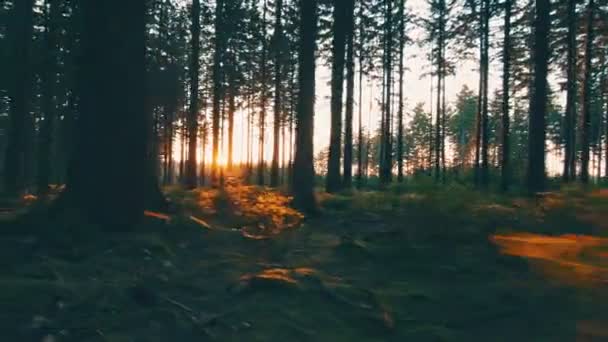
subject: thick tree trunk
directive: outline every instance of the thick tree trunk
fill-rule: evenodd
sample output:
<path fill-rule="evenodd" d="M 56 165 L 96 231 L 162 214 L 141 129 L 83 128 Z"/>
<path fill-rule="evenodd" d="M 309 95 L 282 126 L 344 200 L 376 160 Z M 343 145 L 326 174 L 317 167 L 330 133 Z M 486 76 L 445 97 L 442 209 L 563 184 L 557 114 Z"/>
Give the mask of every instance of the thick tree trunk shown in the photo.
<path fill-rule="evenodd" d="M 282 24 L 282 12 L 283 0 L 277 0 L 275 11 L 275 30 L 274 28 L 275 44 L 274 78 L 275 84 L 274 111 L 273 134 L 273 157 L 271 166 L 270 183 L 271 187 L 277 187 L 279 184 L 279 153 L 280 147 L 279 138 L 281 123 L 281 108 L 282 110 L 281 98 L 282 94 L 281 89 L 281 71 L 282 67 L 281 63 L 282 59 L 282 47 L 281 42 L 283 33 Z"/>
<path fill-rule="evenodd" d="M 236 110 L 236 93 L 235 89 L 234 80 L 231 80 L 230 88 L 230 92 L 228 102 L 228 140 L 227 163 L 227 170 L 231 171 L 233 167 L 234 133 L 234 117 Z"/>
<path fill-rule="evenodd" d="M 509 112 L 510 90 L 510 80 L 511 46 L 511 22 L 512 0 L 505 0 L 504 28 L 503 47 L 503 64 L 502 87 L 503 92 L 502 105 L 502 133 L 501 166 L 501 190 L 504 192 L 508 191 L 510 184 L 510 179 L 511 175 L 510 168 L 510 121 Z"/>
<path fill-rule="evenodd" d="M 31 80 L 30 50 L 32 42 L 33 30 L 33 0 L 20 0 L 15 3 L 11 28 L 9 33 L 12 47 L 11 51 L 13 63 L 11 85 L 9 90 L 10 104 L 10 110 L 8 134 L 8 142 L 5 155 L 4 172 L 4 189 L 7 194 L 13 196 L 17 195 L 24 185 L 25 158 L 27 117 L 29 113 L 29 107 L 28 103 L 32 87 Z"/>
<path fill-rule="evenodd" d="M 547 37 L 550 29 L 550 0 L 536 0 L 534 24 L 533 72 L 532 94 L 530 102 L 528 150 L 528 158 L 527 187 L 530 194 L 544 190 L 545 186 L 545 137 L 546 135 L 545 120 L 547 108 L 547 95 L 548 91 L 547 80 L 549 49 Z"/>
<path fill-rule="evenodd" d="M 568 24 L 567 43 L 567 97 L 564 123 L 565 125 L 565 140 L 563 178 L 564 181 L 573 181 L 576 174 L 576 106 L 577 86 L 577 62 L 576 64 L 577 55 L 576 32 L 577 28 L 576 5 L 576 0 L 568 0 L 568 7 L 567 20 Z"/>
<path fill-rule="evenodd" d="M 121 0 L 108 0 L 101 2 L 83 2 L 84 26 L 82 63 L 80 67 L 82 84 L 81 112 L 78 123 L 78 138 L 74 161 L 70 170 L 65 199 L 68 206 L 79 211 L 90 221 L 121 229 L 138 222 L 143 216 L 146 195 L 151 191 L 149 181 L 151 172 L 147 170 L 148 132 L 151 113 L 146 113 L 144 89 L 145 69 L 145 0 L 133 0 L 126 3 Z"/>
<path fill-rule="evenodd" d="M 585 184 L 589 182 L 590 141 L 591 111 L 590 105 L 591 87 L 591 65 L 593 49 L 594 33 L 594 29 L 593 25 L 594 19 L 594 0 L 589 0 L 587 11 L 587 19 L 585 51 L 584 62 L 583 94 L 582 105 L 581 150 L 581 167 L 580 178 L 581 182 Z"/>
<path fill-rule="evenodd" d="M 328 162 L 328 170 L 326 180 L 326 191 L 331 193 L 339 190 L 341 186 L 340 167 L 341 156 L 342 124 L 342 107 L 344 76 L 345 58 L 346 26 L 347 20 L 346 15 L 348 7 L 345 0 L 334 0 L 333 25 L 332 62 L 331 97 L 331 117 L 330 140 Z"/>
<path fill-rule="evenodd" d="M 354 0 L 347 0 L 347 38 L 346 77 L 347 88 L 346 95 L 345 129 L 343 177 L 343 186 L 348 189 L 352 187 L 352 174 L 353 152 L 353 122 L 355 74 L 354 55 L 354 38 L 355 30 L 354 7 Z"/>
<path fill-rule="evenodd" d="M 301 19 L 300 26 L 300 39 L 298 71 L 299 95 L 298 99 L 296 127 L 296 146 L 293 177 L 293 186 L 294 204 L 300 209 L 309 213 L 314 213 L 317 209 L 316 201 L 314 193 L 313 137 L 315 86 L 315 62 L 317 27 L 317 0 L 300 0 Z"/>
<path fill-rule="evenodd" d="M 188 134 L 188 155 L 186 163 L 186 172 L 185 183 L 186 187 L 191 189 L 197 187 L 197 174 L 196 170 L 197 164 L 197 151 L 199 98 L 200 52 L 200 0 L 192 0 L 192 14 L 191 38 L 190 75 L 190 105 L 187 118 Z"/>

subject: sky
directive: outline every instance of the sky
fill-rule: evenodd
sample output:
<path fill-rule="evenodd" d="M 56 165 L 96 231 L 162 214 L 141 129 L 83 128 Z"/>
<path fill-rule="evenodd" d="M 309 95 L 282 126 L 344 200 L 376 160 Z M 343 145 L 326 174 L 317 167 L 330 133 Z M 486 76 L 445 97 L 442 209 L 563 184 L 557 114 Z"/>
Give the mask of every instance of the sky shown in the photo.
<path fill-rule="evenodd" d="M 430 105 L 435 103 L 435 96 L 431 102 L 431 78 L 422 75 L 427 73 L 430 67 L 430 63 L 426 57 L 429 47 L 415 44 L 407 45 L 404 52 L 404 65 L 406 69 L 404 75 L 405 121 L 407 125 L 411 111 L 417 103 L 423 102 L 427 111 L 431 110 Z M 328 147 L 330 134 L 330 101 L 331 91 L 329 83 L 331 79 L 331 71 L 325 60 L 318 59 L 316 74 L 316 93 L 314 131 L 314 147 L 315 155 Z M 470 60 L 458 60 L 455 74 L 446 78 L 446 98 L 449 106 L 456 100 L 456 95 L 465 85 L 476 93 L 478 89 L 478 61 L 475 52 Z M 364 77 L 363 84 L 363 126 L 376 130 L 380 116 L 380 112 L 377 100 L 381 94 L 381 90 L 378 84 L 370 84 L 368 79 Z M 243 113 L 237 113 L 235 127 L 234 160 L 238 162 L 246 159 L 246 146 L 247 132 Z M 491 58 L 490 64 L 489 91 L 490 97 L 501 84 L 502 66 L 499 58 Z M 407 5 L 410 12 L 423 17 L 428 15 L 428 6 L 425 0 L 408 0 Z M 272 157 L 272 110 L 268 113 L 265 150 L 265 160 L 270 161 Z M 493 34 L 490 39 L 497 42 L 501 42 L 500 23 L 497 18 L 491 23 Z M 355 77 L 355 88 L 354 129 L 356 133 L 358 125 L 358 77 Z M 421 39 L 424 34 L 420 28 L 413 28 L 409 35 L 415 41 Z M 559 161 L 548 158 L 548 167 L 551 172 L 560 170 Z M 496 56 L 500 47 L 492 47 L 490 52 L 490 56 Z M 253 145 L 253 153 L 254 159 L 258 154 L 257 143 Z M 221 152 L 220 163 L 225 162 L 225 154 Z M 257 129 L 253 140 L 257 142 L 258 135 Z M 210 158 L 210 151 L 205 154 Z"/>

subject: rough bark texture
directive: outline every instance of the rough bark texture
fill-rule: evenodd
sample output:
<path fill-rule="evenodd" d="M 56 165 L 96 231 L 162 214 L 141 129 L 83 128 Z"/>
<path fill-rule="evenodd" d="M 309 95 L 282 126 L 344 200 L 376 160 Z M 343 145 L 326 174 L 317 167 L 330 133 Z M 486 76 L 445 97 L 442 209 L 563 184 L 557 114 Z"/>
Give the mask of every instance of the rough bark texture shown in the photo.
<path fill-rule="evenodd" d="M 577 57 L 576 32 L 577 27 L 576 4 L 576 0 L 568 0 L 568 7 L 567 20 L 568 24 L 567 43 L 567 95 L 565 115 L 565 142 L 563 178 L 564 181 L 573 181 L 576 173 L 576 107 L 577 85 L 576 75 L 577 71 L 576 59 Z"/>

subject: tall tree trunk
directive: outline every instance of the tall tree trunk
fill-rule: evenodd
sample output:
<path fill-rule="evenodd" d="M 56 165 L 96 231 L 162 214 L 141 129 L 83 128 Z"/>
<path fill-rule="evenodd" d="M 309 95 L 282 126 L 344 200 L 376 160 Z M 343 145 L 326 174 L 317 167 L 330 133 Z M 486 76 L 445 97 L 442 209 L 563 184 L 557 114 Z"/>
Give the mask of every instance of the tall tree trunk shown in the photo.
<path fill-rule="evenodd" d="M 563 181 L 573 181 L 576 174 L 576 107 L 577 83 L 577 62 L 576 64 L 577 54 L 576 34 L 577 27 L 576 4 L 576 0 L 568 0 L 567 7 L 568 5 L 567 20 L 568 25 L 567 40 L 567 95 L 565 115 L 565 140 L 563 174 Z"/>
<path fill-rule="evenodd" d="M 481 156 L 482 134 L 482 118 L 483 96 L 484 75 L 482 66 L 484 57 L 484 45 L 482 21 L 480 17 L 479 56 L 480 65 L 479 70 L 478 93 L 475 125 L 476 123 L 475 136 L 475 149 L 474 172 L 474 182 L 476 186 L 479 186 L 481 182 Z"/>
<path fill-rule="evenodd" d="M 46 52 L 46 56 L 44 86 L 44 97 L 43 101 L 44 119 L 40 128 L 40 136 L 38 150 L 38 159 L 37 190 L 40 196 L 47 196 L 49 189 L 49 184 L 51 173 L 51 149 L 55 117 L 55 108 L 56 106 L 54 96 L 56 79 L 57 51 L 58 47 L 57 38 L 57 22 L 59 11 L 57 0 L 47 0 L 46 28 L 45 32 Z"/>
<path fill-rule="evenodd" d="M 587 11 L 586 41 L 585 45 L 584 68 L 583 88 L 582 111 L 581 149 L 581 168 L 580 179 L 582 183 L 586 184 L 589 180 L 590 139 L 591 113 L 590 103 L 591 89 L 591 66 L 594 36 L 594 29 L 593 25 L 594 19 L 594 0 L 589 0 Z"/>
<path fill-rule="evenodd" d="M 511 22 L 512 0 L 505 0 L 504 28 L 503 47 L 503 64 L 502 87 L 503 92 L 502 101 L 502 129 L 501 172 L 501 190 L 504 192 L 508 191 L 510 184 L 511 171 L 510 170 L 510 121 L 509 112 L 510 90 L 510 80 L 511 46 Z"/>
<path fill-rule="evenodd" d="M 444 80 L 443 73 L 443 50 L 444 40 L 445 0 L 440 0 L 439 9 L 439 19 L 437 57 L 437 90 L 436 109 L 435 140 L 435 181 L 438 182 L 440 178 L 441 168 L 440 170 L 441 150 L 441 124 L 442 110 L 441 104 L 442 84 Z"/>
<path fill-rule="evenodd" d="M 4 189 L 7 194 L 14 196 L 22 189 L 25 158 L 27 116 L 30 115 L 28 103 L 32 88 L 31 79 L 30 51 L 32 42 L 33 30 L 33 0 L 20 0 L 15 2 L 13 10 L 13 18 L 9 34 L 11 39 L 13 63 L 11 85 L 9 90 L 10 104 L 10 111 L 8 135 L 8 142 L 5 155 L 4 172 Z"/>
<path fill-rule="evenodd" d="M 267 46 L 266 37 L 267 33 L 266 30 L 267 22 L 266 24 L 267 10 L 267 1 L 264 0 L 263 7 L 263 17 L 262 21 L 263 41 L 261 64 L 261 102 L 260 107 L 261 105 L 259 120 L 259 146 L 258 169 L 257 175 L 258 179 L 257 183 L 262 187 L 265 183 L 265 158 L 264 154 L 265 146 L 265 123 L 266 117 L 267 95 L 266 86 L 267 78 Z"/>
<path fill-rule="evenodd" d="M 300 24 L 300 39 L 298 71 L 299 92 L 297 109 L 296 146 L 292 186 L 294 198 L 294 204 L 300 209 L 313 214 L 317 209 L 316 201 L 314 193 L 314 175 L 313 152 L 315 81 L 315 62 L 317 27 L 317 0 L 300 0 L 301 19 Z"/>
<path fill-rule="evenodd" d="M 547 78 L 549 53 L 549 49 L 547 37 L 550 29 L 550 0 L 536 0 L 534 24 L 533 67 L 533 89 L 530 102 L 528 150 L 529 159 L 528 164 L 527 184 L 528 192 L 532 194 L 539 191 L 543 191 L 545 187 L 545 138 L 546 134 L 545 121 L 547 106 L 547 97 L 548 93 Z"/>
<path fill-rule="evenodd" d="M 404 72 L 404 65 L 403 61 L 404 55 L 405 31 L 405 0 L 400 0 L 398 18 L 399 16 L 399 87 L 398 110 L 397 155 L 398 171 L 398 182 L 403 182 L 404 177 L 403 162 L 404 145 L 403 138 L 404 133 L 403 118 L 403 114 L 404 106 L 403 102 Z"/>
<path fill-rule="evenodd" d="M 361 188 L 363 184 L 363 126 L 362 122 L 363 94 L 363 52 L 363 44 L 364 40 L 363 36 L 364 32 L 363 17 L 363 3 L 359 1 L 359 60 L 359 75 L 358 80 L 359 84 L 358 95 L 358 146 L 357 153 L 358 151 L 357 162 L 357 187 Z"/>
<path fill-rule="evenodd" d="M 186 173 L 185 182 L 186 187 L 191 189 L 197 187 L 197 174 L 196 170 L 197 164 L 197 152 L 199 97 L 199 84 L 200 64 L 199 60 L 200 50 L 200 0 L 192 0 L 192 14 L 191 38 L 190 73 L 190 105 L 188 113 L 187 122 L 188 132 L 187 136 L 188 140 L 188 155 L 186 163 Z"/>
<path fill-rule="evenodd" d="M 234 79 L 232 79 L 229 86 L 228 111 L 228 132 L 227 170 L 231 171 L 233 167 L 234 133 L 234 118 L 236 110 L 236 96 L 237 96 L 235 88 Z"/>
<path fill-rule="evenodd" d="M 148 130 L 151 117 L 145 110 L 144 82 L 145 78 L 145 0 L 133 0 L 126 3 L 121 0 L 108 0 L 101 2 L 82 2 L 84 18 L 83 55 L 80 66 L 82 85 L 81 111 L 78 123 L 78 139 L 73 163 L 70 170 L 65 198 L 68 207 L 79 210 L 89 221 L 110 226 L 114 229 L 125 228 L 139 221 L 143 215 L 146 196 L 150 190 L 151 171 L 147 170 Z"/>
<path fill-rule="evenodd" d="M 344 151 L 343 180 L 343 186 L 349 190 L 352 186 L 352 174 L 353 152 L 353 122 L 355 74 L 354 55 L 354 37 L 355 33 L 354 0 L 346 0 L 347 4 L 347 14 L 346 18 L 347 22 L 347 37 L 346 78 L 347 87 L 346 96 L 345 131 Z"/>
<path fill-rule="evenodd" d="M 221 62 L 223 45 L 222 23 L 224 0 L 216 0 L 215 17 L 215 43 L 213 61 L 213 92 L 212 115 L 212 151 L 211 174 L 211 185 L 216 187 L 218 178 L 217 178 L 219 150 L 219 134 L 222 88 L 222 66 Z"/>
<path fill-rule="evenodd" d="M 483 73 L 482 96 L 482 110 L 481 114 L 482 126 L 481 164 L 481 184 L 485 189 L 488 185 L 489 181 L 489 138 L 488 115 L 488 90 L 489 68 L 489 34 L 490 0 L 482 0 L 483 7 L 481 15 L 482 25 L 483 48 L 481 64 L 481 72 Z"/>
<path fill-rule="evenodd" d="M 345 0 L 334 0 L 333 25 L 332 62 L 331 97 L 331 117 L 330 140 L 328 162 L 328 170 L 326 180 L 326 191 L 331 193 L 339 190 L 341 186 L 340 170 L 342 130 L 342 109 L 344 74 L 345 60 L 346 22 L 347 5 Z"/>
<path fill-rule="evenodd" d="M 387 184 L 391 181 L 392 169 L 392 155 L 391 132 L 391 100 L 392 70 L 393 25 L 392 20 L 393 16 L 392 11 L 392 6 L 393 0 L 386 0 L 386 20 L 385 25 L 386 43 L 386 57 L 385 61 L 386 79 L 386 89 L 385 94 L 386 98 L 385 105 L 385 118 L 383 138 L 384 144 L 383 154 L 381 158 L 383 160 L 380 178 L 381 184 Z"/>
<path fill-rule="evenodd" d="M 275 11 L 275 29 L 274 27 L 275 45 L 274 78 L 275 84 L 274 111 L 273 134 L 273 155 L 270 178 L 270 185 L 276 188 L 279 184 L 279 146 L 280 148 L 279 138 L 281 123 L 281 111 L 282 107 L 281 100 L 282 93 L 281 93 L 282 45 L 282 37 L 283 33 L 282 22 L 282 14 L 283 0 L 277 0 Z"/>

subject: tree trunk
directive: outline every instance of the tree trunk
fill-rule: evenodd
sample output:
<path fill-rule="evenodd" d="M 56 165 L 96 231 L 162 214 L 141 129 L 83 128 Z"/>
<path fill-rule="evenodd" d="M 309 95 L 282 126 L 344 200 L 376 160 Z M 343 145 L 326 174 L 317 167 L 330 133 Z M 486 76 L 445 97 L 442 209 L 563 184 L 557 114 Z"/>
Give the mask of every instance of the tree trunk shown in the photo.
<path fill-rule="evenodd" d="M 501 190 L 504 192 L 508 191 L 510 184 L 510 178 L 511 174 L 510 169 L 510 122 L 509 111 L 510 91 L 509 84 L 510 86 L 511 38 L 511 22 L 512 0 L 505 0 L 504 28 L 503 47 L 503 67 L 502 88 L 503 92 L 502 107 L 502 140 L 501 163 Z"/>
<path fill-rule="evenodd" d="M 107 0 L 102 2 L 82 2 L 85 27 L 83 37 L 83 55 L 80 68 L 82 84 L 81 112 L 78 123 L 78 138 L 75 155 L 69 176 L 65 198 L 68 208 L 73 208 L 81 212 L 89 222 L 104 224 L 114 229 L 126 228 L 142 219 L 146 194 L 158 189 L 150 189 L 151 171 L 147 170 L 148 132 L 151 113 L 146 113 L 144 89 L 145 69 L 145 0 L 133 0 L 126 3 L 121 0 Z"/>
<path fill-rule="evenodd" d="M 25 162 L 26 130 L 26 125 L 29 108 L 30 95 L 32 86 L 31 79 L 30 51 L 32 42 L 33 30 L 33 0 L 19 0 L 14 3 L 14 14 L 10 31 L 13 63 L 11 85 L 9 90 L 10 104 L 10 112 L 8 134 L 8 141 L 5 156 L 4 184 L 6 193 L 15 197 L 24 185 L 23 175 Z"/>
<path fill-rule="evenodd" d="M 354 100 L 354 89 L 355 83 L 354 79 L 355 75 L 354 54 L 354 37 L 355 31 L 354 8 L 354 0 L 347 0 L 347 14 L 346 18 L 347 22 L 347 44 L 346 71 L 347 86 L 346 99 L 345 128 L 344 155 L 344 162 L 343 169 L 344 173 L 343 178 L 343 186 L 349 190 L 352 186 L 352 174 L 353 152 L 353 122 Z"/>
<path fill-rule="evenodd" d="M 567 20 L 568 24 L 567 43 L 567 96 L 564 125 L 565 123 L 565 143 L 564 158 L 563 181 L 573 181 L 576 174 L 576 106 L 577 84 L 577 62 L 576 64 L 577 55 L 576 32 L 577 28 L 576 5 L 576 0 L 568 0 L 568 9 Z"/>
<path fill-rule="evenodd" d="M 190 68 L 190 105 L 187 119 L 188 133 L 188 155 L 186 163 L 186 171 L 185 184 L 187 188 L 192 189 L 197 186 L 197 174 L 196 170 L 197 164 L 197 151 L 199 98 L 199 84 L 200 64 L 199 60 L 200 50 L 200 0 L 192 0 L 192 21 L 191 32 L 192 38 L 191 45 Z"/>
<path fill-rule="evenodd" d="M 435 141 L 435 182 L 439 182 L 441 170 L 440 168 L 441 152 L 441 124 L 442 110 L 441 104 L 442 84 L 444 80 L 443 73 L 443 57 L 444 33 L 444 22 L 445 18 L 444 16 L 445 0 L 440 0 L 439 15 L 439 25 L 437 55 L 437 91 L 436 108 Z"/>
<path fill-rule="evenodd" d="M 296 146 L 293 176 L 293 186 L 294 204 L 303 211 L 313 214 L 317 209 L 316 200 L 314 194 L 313 138 L 314 130 L 315 70 L 315 62 L 317 27 L 317 0 L 300 0 L 301 19 L 300 24 L 300 41 L 298 71 L 299 92 L 297 109 Z"/>
<path fill-rule="evenodd" d="M 527 186 L 529 194 L 545 190 L 545 137 L 546 133 L 545 128 L 545 120 L 547 108 L 547 95 L 548 91 L 547 80 L 549 49 L 547 37 L 550 29 L 550 0 L 536 0 L 534 24 L 533 67 L 533 89 L 530 102 L 528 150 L 529 159 L 528 163 Z"/>
<path fill-rule="evenodd" d="M 43 101 L 44 119 L 41 125 L 38 150 L 38 159 L 37 190 L 40 196 L 47 196 L 49 189 L 49 184 L 51 173 L 51 149 L 55 117 L 55 101 L 54 96 L 56 79 L 57 51 L 58 47 L 57 38 L 57 21 L 59 10 L 57 0 L 47 0 L 46 27 L 45 33 L 46 53 L 44 87 L 44 97 Z"/>
<path fill-rule="evenodd" d="M 362 121 L 363 95 L 363 52 L 363 43 L 364 41 L 363 36 L 364 32 L 363 17 L 363 5 L 360 1 L 359 6 L 359 54 L 359 75 L 358 79 L 359 83 L 358 96 L 358 135 L 357 178 L 357 187 L 361 188 L 363 184 L 363 126 Z"/>
<path fill-rule="evenodd" d="M 217 184 L 218 159 L 219 153 L 219 140 L 220 108 L 222 92 L 222 67 L 221 60 L 223 45 L 222 28 L 221 24 L 223 19 L 223 0 L 216 0 L 215 17 L 215 46 L 213 60 L 213 92 L 212 115 L 212 147 L 211 182 L 212 186 L 216 186 Z"/>
<path fill-rule="evenodd" d="M 482 187 L 487 188 L 489 181 L 489 153 L 488 149 L 489 141 L 488 112 L 488 90 L 489 68 L 489 30 L 490 4 L 489 0 L 483 0 L 483 9 L 481 15 L 482 25 L 482 34 L 483 44 L 481 64 L 481 72 L 483 73 L 482 96 L 482 107 L 481 116 L 482 134 L 481 157 L 481 175 L 480 179 Z"/>
<path fill-rule="evenodd" d="M 258 185 L 263 186 L 265 183 L 265 162 L 264 158 L 265 142 L 265 124 L 266 116 L 267 94 L 266 88 L 267 76 L 267 54 L 266 31 L 267 1 L 264 0 L 263 7 L 263 17 L 262 21 L 263 41 L 261 64 L 261 105 L 259 120 L 259 147 L 258 170 Z"/>
<path fill-rule="evenodd" d="M 392 69 L 392 55 L 393 37 L 392 33 L 393 29 L 392 18 L 392 4 L 393 0 L 387 0 L 385 29 L 386 35 L 386 57 L 385 61 L 386 79 L 386 90 L 385 94 L 386 98 L 385 107 L 385 118 L 383 138 L 384 143 L 383 154 L 380 158 L 383 160 L 380 178 L 380 184 L 387 184 L 391 182 L 392 168 L 392 155 L 391 132 L 391 99 Z"/>
<path fill-rule="evenodd" d="M 398 111 L 398 133 L 397 150 L 398 176 L 398 182 L 403 182 L 404 177 L 403 162 L 403 155 L 404 151 L 403 140 L 404 131 L 403 120 L 403 112 L 404 106 L 403 102 L 404 72 L 404 65 L 403 61 L 404 55 L 405 31 L 405 21 L 404 12 L 405 2 L 404 0 L 400 0 L 399 11 L 399 64 L 399 88 Z"/>
<path fill-rule="evenodd" d="M 229 92 L 230 90 L 228 101 L 228 133 L 227 170 L 231 171 L 233 167 L 234 133 L 234 117 L 236 110 L 236 97 L 237 95 L 235 89 L 234 79 L 231 79 L 229 87 L 230 87 Z"/>
<path fill-rule="evenodd" d="M 344 77 L 345 57 L 346 25 L 347 4 L 345 0 L 334 0 L 332 58 L 331 100 L 331 123 L 330 140 L 328 162 L 328 170 L 326 180 L 326 191 L 331 193 L 339 190 L 341 186 L 340 168 L 341 152 L 342 124 L 342 106 Z"/>
<path fill-rule="evenodd" d="M 274 31 L 275 41 L 275 55 L 274 76 L 275 86 L 274 109 L 273 138 L 273 155 L 270 178 L 270 185 L 276 188 L 279 184 L 279 152 L 280 148 L 279 138 L 281 123 L 281 110 L 282 106 L 281 101 L 281 76 L 282 46 L 281 42 L 283 33 L 282 24 L 282 12 L 283 0 L 277 0 L 275 12 L 275 27 Z"/>
<path fill-rule="evenodd" d="M 591 89 L 591 66 L 594 36 L 594 29 L 593 25 L 594 17 L 594 0 L 589 0 L 587 11 L 587 23 L 586 32 L 587 34 L 585 47 L 584 66 L 583 91 L 582 108 L 582 119 L 581 142 L 581 168 L 580 179 L 582 183 L 587 184 L 589 180 L 590 139 L 591 113 L 590 103 Z"/>

